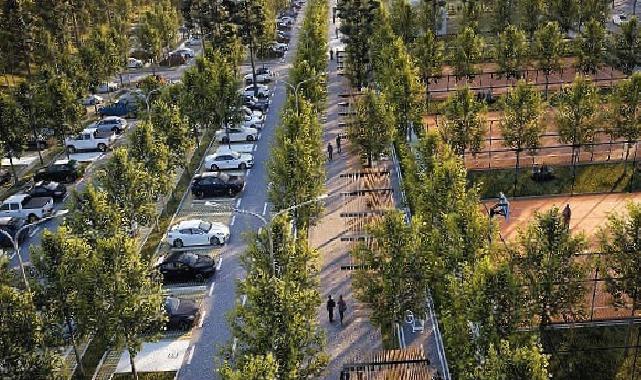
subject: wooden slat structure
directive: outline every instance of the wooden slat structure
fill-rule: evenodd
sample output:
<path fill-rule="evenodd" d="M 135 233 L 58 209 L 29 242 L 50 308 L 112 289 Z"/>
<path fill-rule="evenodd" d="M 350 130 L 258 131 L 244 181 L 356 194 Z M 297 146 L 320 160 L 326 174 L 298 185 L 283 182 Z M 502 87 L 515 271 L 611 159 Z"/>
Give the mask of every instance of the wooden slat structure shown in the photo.
<path fill-rule="evenodd" d="M 398 350 L 384 351 L 372 354 L 366 357 L 355 359 L 353 362 L 344 364 L 340 377 L 341 380 L 428 380 L 432 378 L 431 372 L 428 366 L 429 362 L 421 346 L 408 349 Z"/>

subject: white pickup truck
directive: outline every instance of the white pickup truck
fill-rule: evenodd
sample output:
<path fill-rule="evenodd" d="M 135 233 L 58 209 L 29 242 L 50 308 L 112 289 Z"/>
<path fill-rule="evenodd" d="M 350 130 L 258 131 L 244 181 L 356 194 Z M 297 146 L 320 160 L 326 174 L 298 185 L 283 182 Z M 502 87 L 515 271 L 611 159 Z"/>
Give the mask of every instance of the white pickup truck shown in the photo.
<path fill-rule="evenodd" d="M 106 151 L 109 146 L 114 142 L 116 138 L 114 135 L 106 136 L 100 136 L 96 134 L 96 128 L 86 128 L 78 135 L 65 139 L 65 145 L 68 152 L 73 153 L 79 150 L 93 150 Z"/>
<path fill-rule="evenodd" d="M 4 200 L 0 206 L 0 217 L 14 217 L 27 219 L 31 224 L 35 221 L 52 215 L 54 203 L 53 198 L 49 197 L 32 197 L 27 194 L 16 194 Z"/>

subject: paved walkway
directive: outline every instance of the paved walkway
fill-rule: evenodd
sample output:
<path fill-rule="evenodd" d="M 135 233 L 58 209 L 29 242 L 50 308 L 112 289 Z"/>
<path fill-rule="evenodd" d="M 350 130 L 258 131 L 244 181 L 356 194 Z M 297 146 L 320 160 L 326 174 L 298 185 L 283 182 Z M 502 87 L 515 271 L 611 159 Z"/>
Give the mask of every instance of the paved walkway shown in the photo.
<path fill-rule="evenodd" d="M 349 231 L 349 223 L 339 213 L 353 211 L 358 207 L 359 200 L 340 196 L 330 198 L 326 205 L 326 212 L 314 228 L 310 229 L 310 245 L 319 250 L 322 263 L 321 272 L 321 294 L 323 301 L 318 314 L 321 327 L 327 332 L 327 346 L 326 351 L 330 358 L 328 369 L 323 379 L 338 379 L 343 363 L 362 357 L 369 353 L 381 350 L 381 339 L 380 332 L 370 324 L 366 307 L 354 298 L 350 271 L 341 270 L 341 266 L 350 265 L 351 259 L 348 252 L 352 243 L 340 239 L 354 233 Z M 329 63 L 327 120 L 324 126 L 324 146 L 331 142 L 334 147 L 334 160 L 327 163 L 327 192 L 331 195 L 351 190 L 359 186 L 359 181 L 340 175 L 362 170 L 357 154 L 352 152 L 347 141 L 343 139 L 343 153 L 336 153 L 335 140 L 337 134 L 345 132 L 338 126 L 339 120 L 338 111 L 339 95 L 347 85 L 346 80 L 337 74 L 336 59 Z M 331 294 L 336 301 L 341 293 L 347 304 L 346 323 L 341 327 L 336 314 L 334 323 L 330 325 L 325 307 L 326 298 Z M 335 25 L 331 21 L 331 8 L 336 2 L 332 0 L 330 4 L 330 22 L 329 31 L 330 47 L 336 50 L 340 43 L 335 37 Z"/>

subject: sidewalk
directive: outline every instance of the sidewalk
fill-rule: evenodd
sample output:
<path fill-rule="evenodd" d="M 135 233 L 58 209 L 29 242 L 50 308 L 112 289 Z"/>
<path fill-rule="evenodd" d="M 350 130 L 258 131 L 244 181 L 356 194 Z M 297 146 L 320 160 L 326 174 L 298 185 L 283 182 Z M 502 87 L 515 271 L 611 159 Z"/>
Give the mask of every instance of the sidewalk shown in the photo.
<path fill-rule="evenodd" d="M 340 268 L 352 264 L 349 250 L 354 243 L 340 239 L 359 234 L 362 224 L 354 218 L 346 218 L 339 215 L 344 212 L 365 211 L 361 197 L 331 197 L 327 203 L 325 213 L 316 225 L 310 231 L 310 245 L 319 251 L 321 263 L 321 290 L 322 304 L 318 312 L 320 326 L 326 331 L 327 339 L 326 351 L 330 359 L 324 379 L 339 379 L 341 369 L 344 363 L 377 351 L 381 350 L 381 336 L 379 331 L 370 324 L 366 307 L 355 299 L 352 288 L 351 272 Z M 361 188 L 365 180 L 341 175 L 363 171 L 357 153 L 353 152 L 347 140 L 342 140 L 342 153 L 337 153 L 335 141 L 336 135 L 346 133 L 339 125 L 338 107 L 339 95 L 347 85 L 337 71 L 336 59 L 329 62 L 327 120 L 324 125 L 324 149 L 330 142 L 334 148 L 334 161 L 329 161 L 326 168 L 327 174 L 326 191 L 331 195 Z M 344 326 L 341 327 L 336 309 L 334 323 L 330 325 L 325 305 L 327 298 L 330 293 L 336 302 L 341 294 L 347 303 L 347 310 Z M 329 15 L 330 19 L 329 30 L 330 47 L 335 50 L 340 43 L 335 37 L 335 25 L 331 21 L 331 9 L 336 3 L 331 0 Z"/>

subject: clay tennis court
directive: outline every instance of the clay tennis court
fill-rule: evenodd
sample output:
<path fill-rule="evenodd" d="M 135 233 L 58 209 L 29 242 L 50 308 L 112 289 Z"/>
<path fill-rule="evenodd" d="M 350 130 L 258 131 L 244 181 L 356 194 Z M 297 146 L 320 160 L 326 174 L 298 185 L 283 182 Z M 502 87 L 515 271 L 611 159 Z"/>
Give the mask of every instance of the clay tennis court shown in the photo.
<path fill-rule="evenodd" d="M 510 217 L 508 222 L 501 218 L 497 219 L 500 225 L 502 236 L 507 240 L 513 239 L 519 229 L 524 229 L 529 222 L 533 220 L 535 213 L 547 210 L 555 206 L 561 209 L 569 203 L 572 213 L 570 226 L 573 231 L 584 231 L 588 237 L 592 237 L 599 227 L 604 226 L 608 213 L 624 213 L 627 202 L 632 201 L 641 202 L 641 193 L 610 193 L 606 194 L 571 196 L 530 197 L 514 199 L 510 199 Z M 495 204 L 496 200 L 483 202 L 489 207 Z"/>

